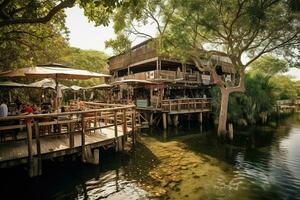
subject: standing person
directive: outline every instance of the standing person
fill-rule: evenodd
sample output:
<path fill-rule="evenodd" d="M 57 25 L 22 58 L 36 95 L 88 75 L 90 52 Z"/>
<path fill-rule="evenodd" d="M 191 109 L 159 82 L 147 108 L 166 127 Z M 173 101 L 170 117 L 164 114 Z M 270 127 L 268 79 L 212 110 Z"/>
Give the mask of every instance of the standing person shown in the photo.
<path fill-rule="evenodd" d="M 21 100 L 20 102 L 18 95 L 15 101 L 16 109 L 19 110 L 20 110 L 20 107 L 22 104 Z"/>
<path fill-rule="evenodd" d="M 4 100 L 3 98 L 0 103 L 1 103 L 0 106 L 0 117 L 7 117 L 8 113 L 8 108 L 6 102 L 5 98 Z"/>

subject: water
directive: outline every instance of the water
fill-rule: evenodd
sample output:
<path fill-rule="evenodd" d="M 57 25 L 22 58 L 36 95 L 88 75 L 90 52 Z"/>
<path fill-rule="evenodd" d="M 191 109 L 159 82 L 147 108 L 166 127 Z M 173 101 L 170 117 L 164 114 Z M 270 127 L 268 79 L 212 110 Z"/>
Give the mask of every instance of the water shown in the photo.
<path fill-rule="evenodd" d="M 286 120 L 282 121 L 277 128 L 254 128 L 246 130 L 240 130 L 232 145 L 223 145 L 216 142 L 216 136 L 210 131 L 200 129 L 197 125 L 185 126 L 178 129 L 170 129 L 168 133 L 157 130 L 145 130 L 142 139 L 142 143 L 138 144 L 135 150 L 120 154 L 116 154 L 111 151 L 102 152 L 101 162 L 100 166 L 84 165 L 78 161 L 72 162 L 72 158 L 62 161 L 55 160 L 43 163 L 43 176 L 35 179 L 26 178 L 26 172 L 20 167 L 0 171 L 1 183 L 0 190 L 2 199 L 123 199 L 146 199 L 156 197 L 164 199 L 276 199 L 284 199 L 289 200 L 300 199 L 300 115 L 295 115 Z"/>

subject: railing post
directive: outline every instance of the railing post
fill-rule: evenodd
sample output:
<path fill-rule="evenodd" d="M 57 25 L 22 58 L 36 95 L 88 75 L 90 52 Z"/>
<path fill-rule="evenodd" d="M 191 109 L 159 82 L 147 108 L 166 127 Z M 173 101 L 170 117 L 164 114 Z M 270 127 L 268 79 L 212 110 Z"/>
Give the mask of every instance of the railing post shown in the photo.
<path fill-rule="evenodd" d="M 134 145 L 136 142 L 136 138 L 135 127 L 136 119 L 135 108 L 132 108 L 132 140 Z"/>
<path fill-rule="evenodd" d="M 34 172 L 33 165 L 34 165 L 33 161 L 33 157 L 32 142 L 32 128 L 31 119 L 25 119 L 27 120 L 31 120 L 26 122 L 27 132 L 28 151 L 28 170 L 29 170 L 28 172 L 30 177 L 33 177 L 34 176 Z"/>
<path fill-rule="evenodd" d="M 127 139 L 127 116 L 126 109 L 124 109 L 123 112 L 123 129 L 122 144 L 122 150 L 124 150 L 125 142 Z"/>
<path fill-rule="evenodd" d="M 123 114 L 123 135 L 126 136 L 127 134 L 127 114 L 126 109 L 124 109 Z"/>
<path fill-rule="evenodd" d="M 94 133 L 96 133 L 96 129 L 95 129 L 97 126 L 97 112 L 95 112 L 94 121 L 94 128 L 93 126 L 94 130 Z"/>
<path fill-rule="evenodd" d="M 74 128 L 75 125 L 72 121 L 69 126 L 70 126 L 69 133 L 69 147 L 72 148 L 74 147 L 74 134 L 75 126 Z"/>
<path fill-rule="evenodd" d="M 81 121 L 82 119 L 81 124 L 82 128 L 81 133 L 81 141 L 82 157 L 82 161 L 85 162 L 86 162 L 85 157 L 86 153 L 85 155 L 85 117 L 83 113 L 81 116 Z"/>
<path fill-rule="evenodd" d="M 117 127 L 118 129 L 117 124 L 117 110 L 115 110 L 114 113 L 114 127 L 115 137 L 116 151 L 120 150 L 119 149 L 118 135 L 118 131 Z"/>
<path fill-rule="evenodd" d="M 38 164 L 37 168 L 38 172 L 37 171 L 38 175 L 40 175 L 42 174 L 42 166 L 41 151 L 40 137 L 38 136 L 40 135 L 39 132 L 39 126 L 37 121 L 35 121 L 34 124 L 35 129 L 36 145 L 37 150 Z"/>

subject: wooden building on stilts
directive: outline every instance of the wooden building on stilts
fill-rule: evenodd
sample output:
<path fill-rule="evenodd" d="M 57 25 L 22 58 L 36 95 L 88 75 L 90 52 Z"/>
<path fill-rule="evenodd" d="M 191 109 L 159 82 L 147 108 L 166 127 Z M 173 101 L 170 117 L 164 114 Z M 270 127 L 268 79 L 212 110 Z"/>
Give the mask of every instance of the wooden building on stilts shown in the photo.
<path fill-rule="evenodd" d="M 211 100 L 209 91 L 214 83 L 209 72 L 205 71 L 201 71 L 191 62 L 182 63 L 180 60 L 160 55 L 155 47 L 155 42 L 148 40 L 134 47 L 128 52 L 109 58 L 109 69 L 112 76 L 111 84 L 115 86 L 113 90 L 114 95 L 112 99 L 118 103 L 135 103 L 138 111 L 143 119 L 151 125 L 158 126 L 160 123 L 166 130 L 168 125 L 178 126 L 180 122 L 178 119 L 196 117 L 201 124 L 204 117 L 208 116 L 211 111 Z M 229 80 L 235 80 L 235 74 L 229 59 L 217 51 L 213 56 L 213 60 L 215 65 L 221 69 L 223 78 Z"/>

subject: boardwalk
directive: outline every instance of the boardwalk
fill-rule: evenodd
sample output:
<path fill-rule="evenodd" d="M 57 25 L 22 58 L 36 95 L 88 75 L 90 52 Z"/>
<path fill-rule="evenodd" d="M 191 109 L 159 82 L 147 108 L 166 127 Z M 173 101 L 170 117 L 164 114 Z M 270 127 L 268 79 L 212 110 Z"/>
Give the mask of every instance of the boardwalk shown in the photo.
<path fill-rule="evenodd" d="M 83 162 L 99 163 L 99 147 L 107 148 L 113 146 L 118 150 L 123 149 L 127 136 L 134 136 L 134 132 L 136 119 L 134 106 L 127 106 L 115 105 L 113 109 L 111 104 L 107 108 L 103 108 L 104 104 L 98 105 L 102 108 L 97 109 L 97 104 L 93 104 L 94 108 L 86 111 L 80 111 L 65 113 L 57 113 L 26 116 L 21 116 L 4 118 L 0 118 L 0 121 L 4 121 L 21 120 L 28 123 L 20 125 L 14 125 L 0 126 L 0 132 L 2 136 L 8 133 L 13 133 L 13 130 L 22 128 L 25 136 L 15 138 L 11 136 L 10 140 L 0 143 L 0 168 L 8 167 L 27 163 L 29 166 L 29 176 L 35 176 L 41 174 L 41 161 L 47 159 L 78 153 L 82 155 Z M 41 120 L 46 118 L 51 120 L 46 122 Z M 135 142 L 135 136 L 131 139 Z"/>

